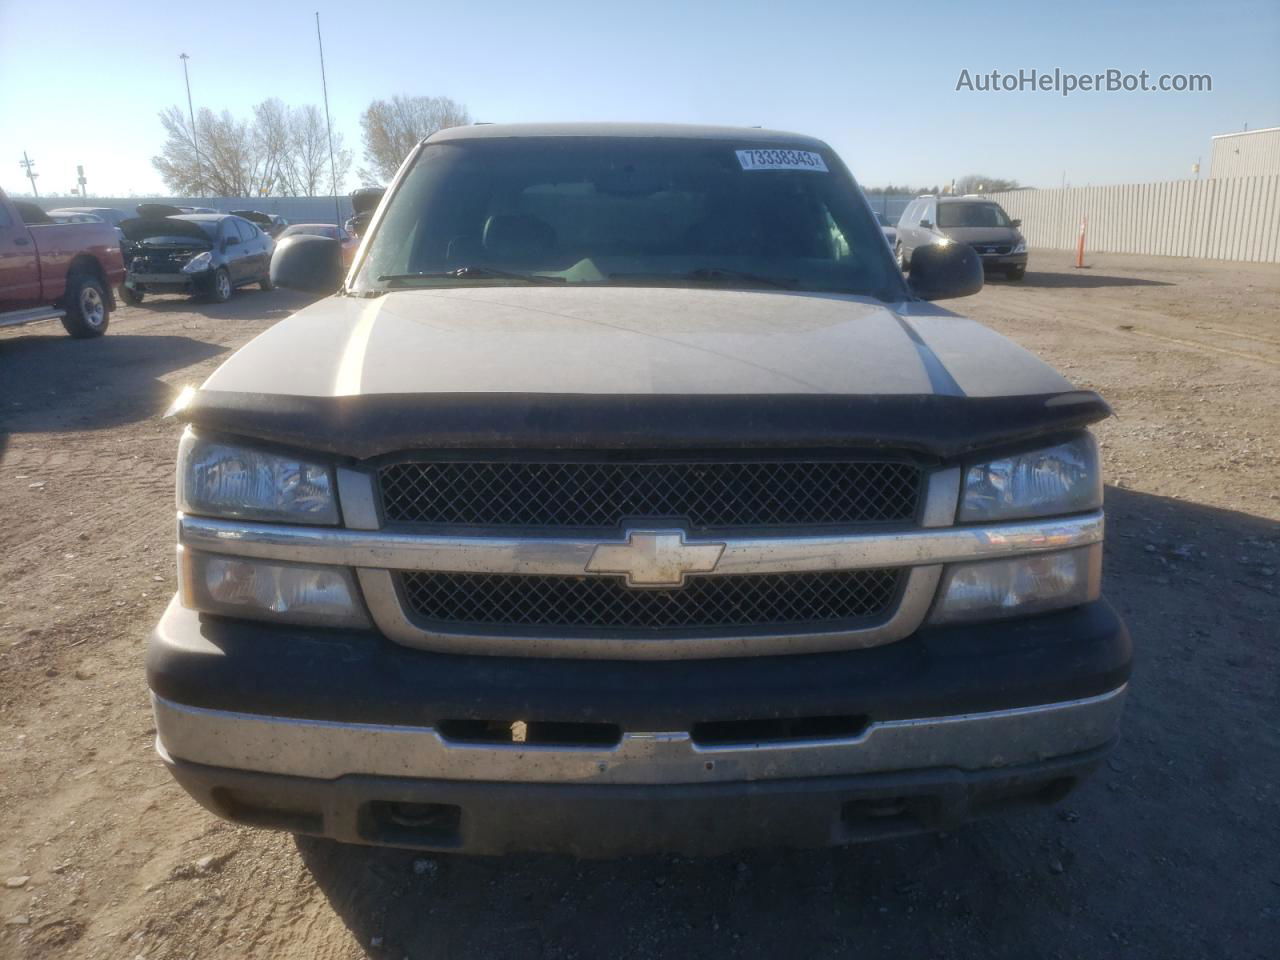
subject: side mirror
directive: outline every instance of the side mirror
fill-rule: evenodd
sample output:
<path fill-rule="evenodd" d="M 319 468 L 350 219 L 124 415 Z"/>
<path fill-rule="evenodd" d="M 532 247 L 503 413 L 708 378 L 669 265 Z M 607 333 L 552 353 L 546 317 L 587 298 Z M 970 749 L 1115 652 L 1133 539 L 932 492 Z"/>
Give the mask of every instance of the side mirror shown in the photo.
<path fill-rule="evenodd" d="M 927 229 L 932 229 L 932 223 L 927 219 L 923 219 L 919 221 L 919 227 Z"/>
<path fill-rule="evenodd" d="M 1011 227 L 1015 228 L 1015 229 L 1020 227 L 1023 222 L 1019 219 L 1012 219 L 1010 222 Z"/>
<path fill-rule="evenodd" d="M 342 262 L 341 244 L 337 240 L 327 237 L 300 234 L 282 239 L 275 245 L 270 264 L 270 277 L 273 285 L 311 293 L 330 294 L 336 292 L 343 282 L 345 271 Z"/>
<path fill-rule="evenodd" d="M 957 298 L 975 294 L 981 290 L 984 280 L 983 268 L 979 257 L 967 243 L 946 242 L 917 247 L 912 255 L 908 284 L 912 292 L 922 299 L 929 301 Z"/>

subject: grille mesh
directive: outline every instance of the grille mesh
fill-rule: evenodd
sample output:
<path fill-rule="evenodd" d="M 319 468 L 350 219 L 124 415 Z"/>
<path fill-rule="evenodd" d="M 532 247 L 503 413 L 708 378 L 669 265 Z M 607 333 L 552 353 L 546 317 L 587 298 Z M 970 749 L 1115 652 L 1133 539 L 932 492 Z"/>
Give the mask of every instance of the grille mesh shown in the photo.
<path fill-rule="evenodd" d="M 621 578 L 407 572 L 399 574 L 407 607 L 418 617 L 439 624 L 476 625 L 511 627 L 569 627 L 643 630 L 816 625 L 883 618 L 897 595 L 900 573 L 895 568 L 815 573 L 690 577 L 682 587 L 670 589 L 639 589 L 627 587 Z"/>
<path fill-rule="evenodd" d="M 793 461 L 626 463 L 449 461 L 397 463 L 383 468 L 378 475 L 385 517 L 391 522 L 499 526 L 613 528 L 629 517 L 684 517 L 693 528 L 765 527 L 793 525 L 861 524 L 912 520 L 916 513 L 921 482 L 920 470 L 912 464 L 888 461 Z"/>

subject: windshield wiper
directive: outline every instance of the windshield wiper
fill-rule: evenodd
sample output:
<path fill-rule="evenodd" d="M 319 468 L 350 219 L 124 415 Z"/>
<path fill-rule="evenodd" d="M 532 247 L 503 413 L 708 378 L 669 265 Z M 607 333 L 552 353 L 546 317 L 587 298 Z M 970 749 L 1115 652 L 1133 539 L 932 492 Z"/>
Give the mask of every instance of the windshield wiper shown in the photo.
<path fill-rule="evenodd" d="M 383 275 L 377 278 L 380 282 L 397 283 L 407 283 L 414 280 L 433 279 L 510 279 L 533 283 L 564 283 L 565 279 L 561 277 L 533 274 L 526 274 L 479 266 L 464 266 L 448 271 L 432 273 L 418 273 Z"/>
<path fill-rule="evenodd" d="M 618 273 L 610 274 L 610 280 L 641 279 L 663 281 L 691 281 L 701 283 L 729 284 L 740 283 L 784 289 L 794 289 L 798 282 L 793 278 L 779 278 L 719 267 L 700 267 L 682 274 L 644 273 Z"/>

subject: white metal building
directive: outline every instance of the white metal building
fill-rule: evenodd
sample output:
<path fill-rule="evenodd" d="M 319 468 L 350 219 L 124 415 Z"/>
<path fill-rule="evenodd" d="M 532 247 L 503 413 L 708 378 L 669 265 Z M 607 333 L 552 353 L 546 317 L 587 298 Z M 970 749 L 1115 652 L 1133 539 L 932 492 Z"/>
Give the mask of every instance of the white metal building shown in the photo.
<path fill-rule="evenodd" d="M 1217 179 L 1280 174 L 1280 126 L 1262 129 L 1218 135 L 1212 138 L 1209 179 Z"/>

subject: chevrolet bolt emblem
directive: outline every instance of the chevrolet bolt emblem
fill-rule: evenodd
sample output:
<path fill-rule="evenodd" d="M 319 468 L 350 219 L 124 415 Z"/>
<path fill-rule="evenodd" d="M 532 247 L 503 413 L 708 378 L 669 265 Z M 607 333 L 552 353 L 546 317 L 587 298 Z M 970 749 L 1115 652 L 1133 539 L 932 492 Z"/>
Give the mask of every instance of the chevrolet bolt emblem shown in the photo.
<path fill-rule="evenodd" d="M 586 566 L 586 572 L 604 574 L 625 574 L 628 587 L 678 587 L 684 584 L 687 573 L 708 573 L 714 570 L 725 548 L 725 543 L 687 543 L 683 531 L 628 531 L 625 544 L 600 544 L 594 550 Z"/>

